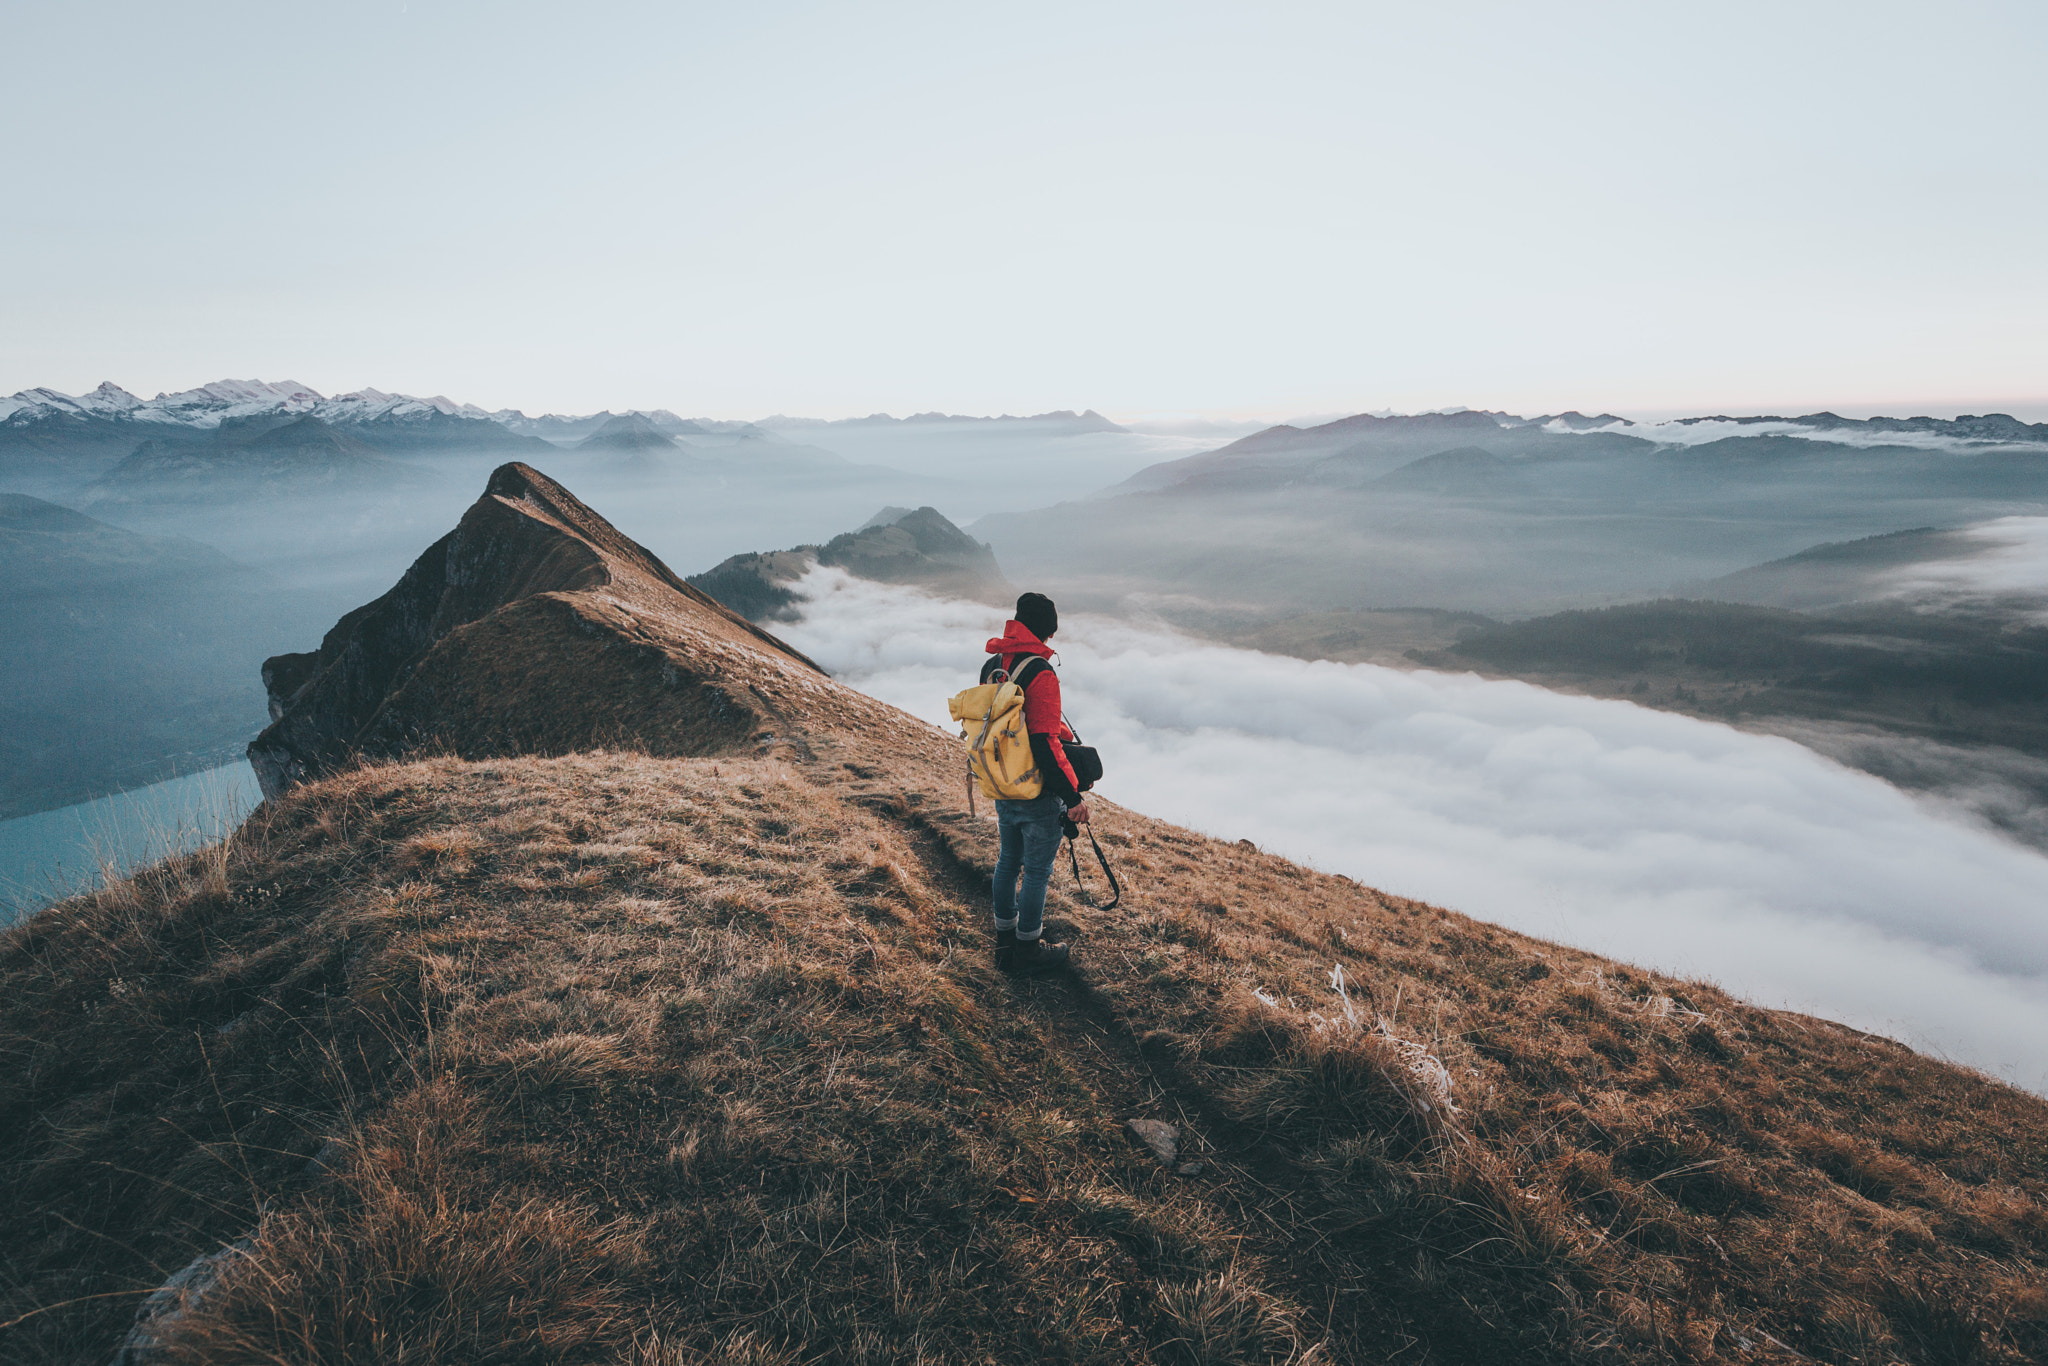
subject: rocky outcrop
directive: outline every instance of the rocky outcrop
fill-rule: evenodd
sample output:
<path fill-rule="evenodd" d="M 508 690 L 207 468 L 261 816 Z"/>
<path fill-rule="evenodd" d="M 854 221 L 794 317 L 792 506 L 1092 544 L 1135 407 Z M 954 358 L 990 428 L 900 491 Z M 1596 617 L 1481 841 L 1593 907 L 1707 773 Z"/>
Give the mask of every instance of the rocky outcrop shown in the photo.
<path fill-rule="evenodd" d="M 928 505 L 913 511 L 899 507 L 884 507 L 857 530 L 837 536 L 823 546 L 805 545 L 782 551 L 738 554 L 688 581 L 752 621 L 793 620 L 799 599 L 791 586 L 814 564 L 833 565 L 859 577 L 882 582 L 912 584 L 944 593 L 1004 605 L 1015 594 L 998 565 L 991 546 L 974 539 Z"/>
<path fill-rule="evenodd" d="M 790 587 L 815 563 L 815 547 L 801 547 L 793 550 L 736 554 L 704 573 L 691 576 L 688 582 L 753 622 L 793 621 L 799 614 L 797 593 Z"/>
<path fill-rule="evenodd" d="M 913 583 L 969 597 L 1004 596 L 1009 590 L 990 546 L 974 539 L 928 505 L 884 523 L 871 522 L 861 530 L 832 538 L 818 553 L 819 563 L 841 567 L 857 576 L 881 582 Z"/>
<path fill-rule="evenodd" d="M 197 1257 L 149 1294 L 137 1311 L 134 1324 L 112 1358 L 108 1366 L 156 1366 L 171 1359 L 164 1349 L 164 1338 L 217 1287 L 239 1259 L 248 1258 L 254 1245 L 254 1237 L 246 1237 Z"/>
<path fill-rule="evenodd" d="M 803 692 L 824 672 L 794 650 L 689 585 L 558 484 L 524 463 L 502 465 L 457 527 L 422 554 L 388 593 L 341 618 L 316 651 L 272 657 L 262 666 L 273 722 L 249 747 L 249 758 L 268 797 L 362 756 L 382 759 L 433 747 L 463 754 L 554 753 L 623 743 L 660 754 L 754 752 L 797 737 Z"/>

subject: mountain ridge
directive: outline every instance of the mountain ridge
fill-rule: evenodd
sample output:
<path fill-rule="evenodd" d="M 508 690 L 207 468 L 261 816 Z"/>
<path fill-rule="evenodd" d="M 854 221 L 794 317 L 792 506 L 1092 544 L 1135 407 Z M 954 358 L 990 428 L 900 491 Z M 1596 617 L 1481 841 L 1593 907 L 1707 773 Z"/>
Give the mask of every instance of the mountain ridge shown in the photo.
<path fill-rule="evenodd" d="M 239 424 L 315 419 L 386 455 L 419 455 L 450 451 L 511 452 L 552 449 L 546 442 L 512 432 L 480 410 L 438 396 L 426 399 L 368 389 L 329 397 L 296 382 L 249 381 L 223 381 L 143 401 L 109 381 L 76 398 L 47 389 L 24 390 L 0 401 L 0 478 L 34 481 L 44 488 L 81 484 L 103 475 L 148 439 L 170 446 L 217 448 L 221 434 Z"/>
<path fill-rule="evenodd" d="M 212 1362 L 417 1360 L 790 1363 L 830 1360 L 1337 1362 L 2029 1361 L 2048 1348 L 2048 1102 L 1896 1043 L 1505 930 L 1098 801 L 1096 823 L 1125 876 L 1126 904 L 1105 913 L 1062 877 L 1047 919 L 1080 946 L 1074 980 L 1008 981 L 988 964 L 986 896 L 997 832 L 967 808 L 958 739 L 841 685 L 705 600 L 545 475 L 513 464 L 390 594 L 343 617 L 315 659 L 270 667 L 284 717 L 439 716 L 385 748 L 322 749 L 350 728 L 311 729 L 306 763 L 233 838 L 46 910 L 0 936 L 0 1304 L 25 1355 L 99 1364 L 114 1350 Z"/>
<path fill-rule="evenodd" d="M 268 797 L 366 755 L 390 757 L 430 743 L 465 753 L 489 753 L 515 742 L 530 753 L 592 746 L 612 710 L 650 705 L 675 717 L 673 742 L 703 753 L 707 746 L 773 745 L 784 728 L 771 697 L 787 692 L 786 681 L 770 681 L 717 644 L 744 641 L 821 676 L 816 664 L 674 575 L 658 558 L 623 536 L 559 485 L 524 463 L 501 465 L 456 528 L 421 555 L 389 593 L 343 618 L 314 651 L 272 657 L 261 668 L 273 721 L 249 746 L 249 758 Z M 558 634 L 566 623 L 592 677 L 609 677 L 617 691 L 609 707 L 578 716 L 551 711 L 527 691 L 511 658 L 514 676 L 493 687 L 480 682 L 495 655 L 517 655 L 522 640 Z M 730 677 L 712 677 L 663 644 L 664 636 L 679 636 L 725 661 Z"/>
<path fill-rule="evenodd" d="M 344 428 L 336 428 L 315 415 L 274 413 L 232 418 L 211 429 L 204 440 L 144 439 L 127 457 L 84 487 L 87 503 L 95 507 L 202 502 L 250 497 L 305 498 L 338 488 L 371 489 L 402 488 L 418 480 L 413 468 L 393 459 Z"/>

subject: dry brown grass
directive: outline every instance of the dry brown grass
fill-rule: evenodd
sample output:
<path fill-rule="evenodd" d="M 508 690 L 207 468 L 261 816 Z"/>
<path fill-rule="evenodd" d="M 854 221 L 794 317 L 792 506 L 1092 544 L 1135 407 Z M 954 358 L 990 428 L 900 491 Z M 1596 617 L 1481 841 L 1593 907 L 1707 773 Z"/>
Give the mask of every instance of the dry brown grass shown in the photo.
<path fill-rule="evenodd" d="M 1827 1361 L 2039 1360 L 2048 1250 L 2048 1110 L 2038 1098 L 1837 1025 L 1747 1006 L 1706 985 L 1673 981 L 1309 872 L 1244 849 L 1124 815 L 1130 861 L 1146 868 L 1116 963 L 1099 969 L 1100 990 L 1236 1122 L 1264 1135 L 1270 1155 L 1315 1178 L 1294 1201 L 1299 1248 L 1289 1267 L 1298 1299 L 1373 1268 L 1409 1281 L 1406 1311 L 1425 1321 L 1439 1308 L 1431 1340 L 1447 1357 L 1488 1355 L 1476 1338 L 1452 1347 L 1454 1323 L 1516 1326 L 1515 1354 L 1737 1360 L 1776 1341 Z M 1419 1043 L 1452 1077 L 1456 1116 L 1431 1116 L 1403 1062 Z M 1363 1009 L 1349 1026 L 1326 972 L 1335 964 Z M 1341 1297 L 1330 1340 L 1343 1340 Z"/>
<path fill-rule="evenodd" d="M 250 1250 L 169 1337 L 172 1359 L 214 1362 L 699 1361 L 1748 1361 L 1794 1350 L 1828 1362 L 2025 1361 L 2048 1351 L 2048 1105 L 1894 1045 L 1510 933 L 1103 806 L 1131 898 L 1107 916 L 1058 890 L 1051 913 L 1082 944 L 1083 983 L 1012 985 L 990 972 L 976 879 L 993 859 L 992 827 L 959 811 L 949 748 L 933 733 L 857 709 L 838 740 L 815 731 L 801 761 L 583 756 L 409 763 L 346 773 L 266 807 L 231 843 L 47 911 L 0 940 L 1 1320 L 51 1305 L 0 1336 L 7 1360 L 104 1362 L 140 1297 L 197 1254 L 253 1234 Z M 1178 1177 L 1129 1144 L 1120 1122 L 1139 1113 L 1174 1119 L 1202 1173 Z"/>

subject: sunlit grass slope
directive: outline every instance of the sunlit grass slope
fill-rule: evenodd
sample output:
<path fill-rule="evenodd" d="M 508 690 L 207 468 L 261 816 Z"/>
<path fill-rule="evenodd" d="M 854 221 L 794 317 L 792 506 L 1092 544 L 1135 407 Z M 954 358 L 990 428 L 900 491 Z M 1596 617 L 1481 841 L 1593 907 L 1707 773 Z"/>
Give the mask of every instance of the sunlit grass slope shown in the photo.
<path fill-rule="evenodd" d="M 862 745 L 800 763 L 622 755 L 405 763 L 342 774 L 269 805 L 230 843 L 50 910 L 7 936 L 3 956 L 5 1318 L 69 1300 L 5 1331 L 9 1360 L 106 1361 L 141 1297 L 197 1255 L 237 1242 L 218 1285 L 164 1331 L 167 1359 L 202 1361 L 1378 1361 L 1753 1360 L 1791 1348 L 1827 1361 L 2018 1361 L 2043 1352 L 2047 1109 L 2039 1100 L 1885 1042 L 1555 947 L 1122 812 L 1103 813 L 1132 896 L 1106 916 L 1060 893 L 1054 912 L 1083 943 L 1083 981 L 1017 986 L 990 972 L 976 883 L 994 852 L 906 720 L 909 782 Z M 1181 1125 L 1185 1176 L 1128 1141 L 1121 1122 L 1142 1115 Z M 1341 966 L 1355 1019 L 1329 983 Z"/>

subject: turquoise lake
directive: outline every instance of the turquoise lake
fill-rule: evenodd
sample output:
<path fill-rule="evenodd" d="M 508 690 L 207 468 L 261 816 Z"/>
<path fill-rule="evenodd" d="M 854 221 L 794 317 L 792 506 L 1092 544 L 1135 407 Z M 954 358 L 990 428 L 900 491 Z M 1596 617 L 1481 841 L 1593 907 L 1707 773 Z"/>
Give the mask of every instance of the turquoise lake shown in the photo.
<path fill-rule="evenodd" d="M 242 821 L 261 799 L 256 779 L 246 761 L 172 779 L 95 800 L 0 822 L 0 923 L 7 923 L 54 900 L 90 888 L 108 871 L 120 872 L 220 838 Z"/>

